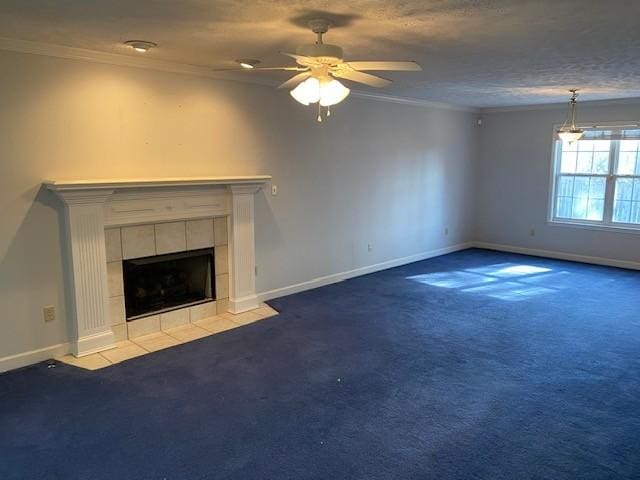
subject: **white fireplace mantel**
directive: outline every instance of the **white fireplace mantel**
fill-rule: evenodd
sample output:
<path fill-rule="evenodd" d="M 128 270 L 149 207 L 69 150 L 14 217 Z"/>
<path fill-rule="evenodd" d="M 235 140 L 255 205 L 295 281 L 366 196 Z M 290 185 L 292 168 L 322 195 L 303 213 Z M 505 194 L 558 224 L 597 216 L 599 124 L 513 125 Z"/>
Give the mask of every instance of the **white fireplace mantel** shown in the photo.
<path fill-rule="evenodd" d="M 66 246 L 68 252 L 72 306 L 70 318 L 75 328 L 74 355 L 81 356 L 111 348 L 115 344 L 109 318 L 105 239 L 105 228 L 130 225 L 222 216 L 229 217 L 229 270 L 230 276 L 229 309 L 232 313 L 238 313 L 258 307 L 258 301 L 255 291 L 254 195 L 271 176 L 255 176 L 103 180 L 47 181 L 44 185 L 61 198 L 65 206 L 65 218 L 68 242 Z"/>

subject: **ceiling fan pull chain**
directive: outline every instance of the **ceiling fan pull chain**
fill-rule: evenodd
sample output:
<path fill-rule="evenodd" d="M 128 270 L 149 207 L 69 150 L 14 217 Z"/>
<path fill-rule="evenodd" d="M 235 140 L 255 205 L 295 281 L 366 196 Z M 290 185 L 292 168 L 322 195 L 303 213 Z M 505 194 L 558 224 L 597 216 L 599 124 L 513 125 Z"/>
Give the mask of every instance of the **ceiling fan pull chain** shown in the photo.
<path fill-rule="evenodd" d="M 327 107 L 327 112 L 326 116 L 328 117 L 332 115 L 331 114 L 330 106 Z"/>
<path fill-rule="evenodd" d="M 318 122 L 322 122 L 321 111 L 321 107 L 319 101 L 318 103 L 318 113 L 317 120 Z"/>

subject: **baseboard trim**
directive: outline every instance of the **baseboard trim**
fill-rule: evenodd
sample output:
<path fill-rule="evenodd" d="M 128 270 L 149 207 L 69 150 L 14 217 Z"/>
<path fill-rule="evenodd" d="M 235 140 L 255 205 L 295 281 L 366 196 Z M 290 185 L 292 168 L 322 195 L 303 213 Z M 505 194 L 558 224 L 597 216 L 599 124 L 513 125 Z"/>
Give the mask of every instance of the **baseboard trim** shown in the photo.
<path fill-rule="evenodd" d="M 229 304 L 228 311 L 232 313 L 236 314 L 248 311 L 254 309 L 258 307 L 260 302 L 256 295 L 250 295 L 236 299 L 229 299 Z"/>
<path fill-rule="evenodd" d="M 70 343 L 62 343 L 59 344 L 13 355 L 0 358 L 0 372 L 3 372 L 23 367 L 70 353 Z"/>
<path fill-rule="evenodd" d="M 640 262 L 619 260 L 608 258 L 589 256 L 548 250 L 527 248 L 510 245 L 498 244 L 475 241 L 472 246 L 478 248 L 513 253 L 549 258 L 558 259 L 591 264 L 629 269 L 640 270 Z"/>
<path fill-rule="evenodd" d="M 468 242 L 424 252 L 379 263 L 351 270 L 325 276 L 315 278 L 311 280 L 259 293 L 258 297 L 260 301 L 264 301 L 336 283 L 352 278 L 423 260 L 474 247 L 472 242 Z"/>
<path fill-rule="evenodd" d="M 307 281 L 268 291 L 262 292 L 257 295 L 259 302 L 312 289 L 335 283 L 352 278 L 403 265 L 475 247 L 484 249 L 578 262 L 636 270 L 640 270 L 640 262 L 626 261 L 600 257 L 588 256 L 548 250 L 528 248 L 502 244 L 474 241 L 455 245 L 387 261 L 376 264 L 317 278 Z M 0 358 L 0 372 L 12 370 L 71 353 L 71 343 L 62 343 L 47 347 Z"/>
<path fill-rule="evenodd" d="M 81 357 L 107 350 L 113 348 L 115 343 L 115 337 L 110 327 L 108 330 L 87 336 L 79 338 L 76 342 L 72 344 L 72 352 L 77 357 Z"/>

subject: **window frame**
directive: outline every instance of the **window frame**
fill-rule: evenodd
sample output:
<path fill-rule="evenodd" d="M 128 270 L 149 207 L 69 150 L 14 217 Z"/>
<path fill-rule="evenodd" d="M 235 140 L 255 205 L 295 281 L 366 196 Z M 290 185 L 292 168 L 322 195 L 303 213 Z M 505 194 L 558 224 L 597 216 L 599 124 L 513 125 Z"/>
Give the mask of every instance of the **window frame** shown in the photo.
<path fill-rule="evenodd" d="M 615 199 L 616 178 L 625 178 L 640 179 L 640 175 L 619 175 L 615 173 L 618 167 L 619 157 L 620 140 L 612 140 L 612 146 L 609 153 L 609 172 L 605 174 L 596 174 L 592 173 L 582 174 L 569 174 L 573 177 L 602 177 L 606 179 L 603 217 L 602 221 L 582 219 L 574 219 L 556 216 L 557 200 L 556 194 L 561 175 L 561 170 L 560 152 L 562 145 L 557 136 L 557 131 L 561 124 L 554 124 L 553 128 L 551 152 L 551 165 L 549 183 L 549 193 L 547 209 L 547 224 L 554 226 L 570 227 L 588 229 L 614 231 L 629 233 L 640 234 L 640 224 L 613 221 L 613 211 Z M 640 121 L 619 121 L 617 122 L 602 122 L 602 124 L 578 124 L 580 128 L 590 129 L 619 128 L 640 128 Z"/>

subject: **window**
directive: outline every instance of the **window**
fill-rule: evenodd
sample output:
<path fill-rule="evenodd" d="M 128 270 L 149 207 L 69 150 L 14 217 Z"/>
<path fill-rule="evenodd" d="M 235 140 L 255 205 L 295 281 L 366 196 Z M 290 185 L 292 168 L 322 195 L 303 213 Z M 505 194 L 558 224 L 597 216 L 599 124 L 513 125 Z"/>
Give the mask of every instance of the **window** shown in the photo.
<path fill-rule="evenodd" d="M 556 140 L 554 159 L 554 177 L 552 197 L 551 214 L 552 221 L 615 227 L 636 228 L 640 229 L 640 129 L 608 128 L 597 128 L 587 129 L 581 140 L 571 143 Z"/>

